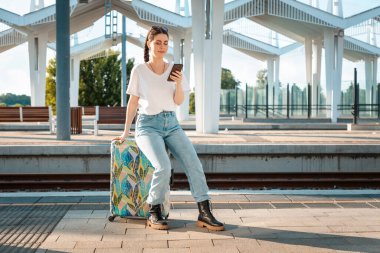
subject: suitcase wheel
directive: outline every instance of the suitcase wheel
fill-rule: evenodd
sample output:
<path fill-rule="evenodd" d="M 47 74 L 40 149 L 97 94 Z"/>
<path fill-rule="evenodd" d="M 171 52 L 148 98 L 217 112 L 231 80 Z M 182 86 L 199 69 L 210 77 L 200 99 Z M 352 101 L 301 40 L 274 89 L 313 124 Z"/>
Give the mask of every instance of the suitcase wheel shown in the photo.
<path fill-rule="evenodd" d="M 116 216 L 114 215 L 110 216 L 109 215 L 108 220 L 111 222 L 113 222 Z"/>

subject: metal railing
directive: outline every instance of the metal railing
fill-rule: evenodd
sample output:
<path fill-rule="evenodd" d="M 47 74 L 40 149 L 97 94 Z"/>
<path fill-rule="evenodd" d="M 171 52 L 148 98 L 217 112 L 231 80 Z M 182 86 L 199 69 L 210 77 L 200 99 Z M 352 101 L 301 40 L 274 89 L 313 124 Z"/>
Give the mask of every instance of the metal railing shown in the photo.
<path fill-rule="evenodd" d="M 277 102 L 274 98 L 275 91 L 274 88 L 270 98 L 268 88 L 249 87 L 246 85 L 245 91 L 238 88 L 234 90 L 222 90 L 222 96 L 220 106 L 220 115 L 225 116 L 231 116 L 247 118 L 330 118 L 331 105 L 327 104 L 325 96 L 317 90 L 316 102 L 312 103 L 312 89 L 310 85 L 302 90 L 294 84 L 290 87 L 289 83 L 277 96 Z M 375 103 L 374 89 L 371 90 L 371 103 L 365 103 L 365 91 L 357 89 L 357 97 L 355 100 L 355 93 L 353 89 L 353 85 L 341 94 L 341 103 L 338 104 L 337 108 L 341 117 L 350 118 L 356 114 L 358 118 L 376 118 L 380 119 L 380 84 L 378 84 L 376 94 L 377 99 Z"/>

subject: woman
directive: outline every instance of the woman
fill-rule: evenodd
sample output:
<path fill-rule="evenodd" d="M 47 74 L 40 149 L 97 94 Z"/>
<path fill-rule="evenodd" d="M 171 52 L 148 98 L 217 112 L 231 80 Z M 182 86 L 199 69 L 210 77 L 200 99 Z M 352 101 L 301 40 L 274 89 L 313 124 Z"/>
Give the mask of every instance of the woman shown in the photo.
<path fill-rule="evenodd" d="M 176 71 L 170 76 L 174 82 L 167 81 L 172 65 L 164 62 L 164 57 L 168 49 L 169 36 L 166 27 L 153 26 L 149 31 L 145 40 L 144 59 L 145 63 L 137 65 L 132 69 L 127 92 L 130 96 L 127 108 L 125 128 L 123 134 L 115 139 L 122 141 L 128 137 L 131 124 L 138 110 L 138 117 L 136 122 L 135 137 L 138 146 L 150 161 L 155 169 L 151 182 L 151 186 L 147 200 L 150 208 L 150 216 L 147 221 L 147 225 L 154 229 L 169 229 L 168 224 L 163 218 L 161 212 L 161 205 L 164 201 L 171 174 L 171 164 L 165 148 L 165 143 L 174 156 L 182 165 L 188 178 L 192 195 L 198 204 L 199 213 L 197 226 L 206 227 L 211 230 L 224 230 L 223 224 L 215 219 L 210 210 L 208 188 L 202 166 L 192 144 L 178 123 L 175 113 L 176 106 L 180 105 L 184 99 L 184 91 L 189 91 L 189 85 L 182 77 L 182 72 Z"/>

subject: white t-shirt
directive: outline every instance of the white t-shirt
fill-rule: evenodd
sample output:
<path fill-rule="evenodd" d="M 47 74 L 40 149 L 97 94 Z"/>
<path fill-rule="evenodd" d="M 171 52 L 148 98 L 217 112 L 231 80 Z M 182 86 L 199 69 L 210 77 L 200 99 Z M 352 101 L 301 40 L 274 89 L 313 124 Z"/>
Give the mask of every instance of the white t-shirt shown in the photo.
<path fill-rule="evenodd" d="M 171 81 L 166 81 L 172 68 L 173 64 L 169 64 L 169 65 L 163 74 L 159 75 L 155 73 L 148 67 L 146 63 L 135 65 L 131 71 L 131 73 L 127 93 L 139 97 L 138 106 L 139 114 L 155 115 L 163 111 L 175 111 L 177 106 L 174 102 L 175 82 Z M 183 92 L 190 90 L 189 83 L 183 75 L 182 82 Z"/>

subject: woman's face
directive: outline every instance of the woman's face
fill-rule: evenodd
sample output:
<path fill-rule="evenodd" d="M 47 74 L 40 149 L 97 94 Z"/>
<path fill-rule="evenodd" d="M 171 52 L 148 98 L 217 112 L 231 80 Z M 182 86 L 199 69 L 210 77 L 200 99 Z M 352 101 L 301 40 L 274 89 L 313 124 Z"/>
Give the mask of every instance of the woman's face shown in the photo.
<path fill-rule="evenodd" d="M 167 52 L 168 48 L 168 36 L 165 34 L 161 34 L 163 33 L 155 35 L 153 40 L 149 42 L 150 41 L 147 42 L 150 49 L 151 55 L 154 57 L 163 58 Z"/>

